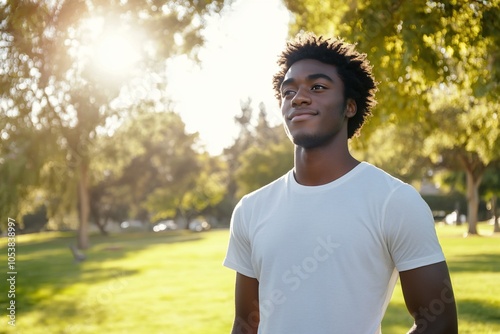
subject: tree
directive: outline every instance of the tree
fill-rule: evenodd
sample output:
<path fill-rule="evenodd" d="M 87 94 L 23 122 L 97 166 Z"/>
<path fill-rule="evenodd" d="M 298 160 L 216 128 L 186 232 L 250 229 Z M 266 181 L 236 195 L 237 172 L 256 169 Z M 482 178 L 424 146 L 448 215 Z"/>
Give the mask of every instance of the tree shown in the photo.
<path fill-rule="evenodd" d="M 2 61 L 0 68 L 0 107 L 5 115 L 1 120 L 0 168 L 18 180 L 23 179 L 20 183 L 6 182 L 10 198 L 1 197 L 2 214 L 21 214 L 18 204 L 36 189 L 43 189 L 50 199 L 52 193 L 73 194 L 75 184 L 77 189 L 74 196 L 58 196 L 65 202 L 78 203 L 79 220 L 78 235 L 78 248 L 88 248 L 88 218 L 90 209 L 89 190 L 91 158 L 90 152 L 95 142 L 98 128 L 106 124 L 106 120 L 114 114 L 111 102 L 118 96 L 121 89 L 133 76 L 157 70 L 164 59 L 177 54 L 195 51 L 202 42 L 201 29 L 205 23 L 205 17 L 219 11 L 224 4 L 223 0 L 174 2 L 168 1 L 122 1 L 104 0 L 76 1 L 68 0 L 31 2 L 6 0 L 0 4 L 0 54 Z M 126 35 L 128 40 L 136 39 L 138 45 L 129 45 L 119 54 L 96 67 L 100 50 L 110 44 L 118 49 L 118 35 Z M 122 69 L 110 73 L 114 65 L 137 50 L 136 58 L 130 58 L 129 71 Z M 52 206 L 55 211 L 48 211 L 53 216 L 67 204 Z M 107 52 L 116 52 L 108 47 Z"/>
<path fill-rule="evenodd" d="M 494 228 L 493 229 L 494 234 L 500 232 L 499 216 L 498 211 L 499 211 L 498 202 L 498 198 L 500 194 L 500 165 L 497 165 L 490 169 L 487 170 L 483 178 L 483 182 L 479 190 L 480 192 L 486 200 L 489 200 L 491 209 Z"/>
<path fill-rule="evenodd" d="M 398 1 L 367 1 L 351 0 L 346 2 L 335 0 L 327 2 L 286 0 L 285 4 L 296 16 L 291 31 L 307 30 L 329 35 L 340 35 L 357 44 L 360 50 L 368 53 L 382 94 L 378 96 L 379 103 L 374 118 L 363 128 L 363 139 L 368 140 L 378 126 L 392 123 L 399 127 L 407 127 L 409 123 L 420 125 L 423 137 L 435 138 L 426 141 L 427 153 L 442 160 L 457 156 L 444 154 L 444 146 L 440 144 L 439 138 L 443 134 L 449 138 L 456 134 L 456 128 L 449 127 L 444 131 L 440 122 L 429 122 L 429 112 L 440 114 L 434 103 L 444 98 L 450 89 L 461 101 L 459 106 L 466 104 L 460 112 L 452 113 L 439 109 L 444 113 L 454 117 L 466 118 L 467 112 L 472 111 L 478 119 L 473 119 L 474 129 L 480 129 L 473 135 L 465 122 L 462 130 L 472 137 L 486 135 L 488 142 L 474 139 L 467 140 L 458 161 L 450 158 L 443 166 L 459 166 L 468 174 L 469 233 L 474 235 L 477 213 L 477 189 L 486 166 L 496 159 L 498 148 L 498 130 L 488 134 L 480 125 L 494 124 L 499 112 L 496 100 L 500 93 L 500 54 L 499 50 L 500 22 L 500 1 L 425 1 L 418 2 Z M 452 146 L 457 150 L 460 145 L 447 144 L 448 150 Z M 405 142 L 406 138 L 398 137 L 396 142 Z M 326 18 L 335 24 L 324 24 Z M 452 117 L 451 122 L 458 121 Z"/>
<path fill-rule="evenodd" d="M 493 101 L 489 101 L 484 98 L 476 99 L 457 96 L 453 97 L 453 93 L 449 92 L 446 99 L 442 97 L 437 104 L 431 105 L 428 118 L 432 128 L 437 130 L 430 132 L 424 142 L 428 154 L 437 166 L 445 167 L 450 170 L 461 170 L 465 172 L 466 178 L 466 194 L 468 205 L 467 213 L 469 226 L 468 234 L 477 234 L 477 217 L 479 201 L 479 189 L 485 172 L 500 162 L 500 121 L 497 116 L 500 110 L 500 103 Z"/>
<path fill-rule="evenodd" d="M 281 176 L 293 167 L 293 145 L 286 136 L 282 126 L 270 126 L 267 120 L 267 114 L 264 103 L 259 104 L 259 112 L 256 122 L 252 125 L 252 115 L 253 111 L 250 101 L 242 104 L 242 115 L 235 119 L 241 124 L 241 134 L 232 146 L 225 151 L 226 156 L 228 161 L 232 161 L 232 165 L 229 166 L 234 186 L 234 192 L 232 195 L 236 201 L 247 193 L 263 186 Z"/>
<path fill-rule="evenodd" d="M 96 149 L 95 153 L 98 157 L 93 165 L 95 186 L 90 189 L 95 196 L 92 200 L 96 219 L 117 211 L 117 207 L 125 208 L 124 213 L 128 216 L 120 218 L 133 218 L 145 221 L 154 220 L 164 217 L 175 217 L 181 210 L 180 204 L 186 195 L 194 193 L 193 185 L 201 181 L 204 169 L 203 164 L 207 161 L 201 161 L 202 154 L 194 151 L 199 136 L 195 133 L 187 133 L 184 124 L 179 115 L 173 112 L 153 112 L 150 104 L 145 104 L 137 107 L 138 112 L 131 111 L 134 116 L 117 129 L 112 136 L 102 138 L 102 142 Z M 213 201 L 218 197 L 214 195 Z"/>
<path fill-rule="evenodd" d="M 353 152 L 356 157 L 370 162 L 382 168 L 389 173 L 409 183 L 418 180 L 429 178 L 429 158 L 421 153 L 423 149 L 422 144 L 425 138 L 421 125 L 409 122 L 404 127 L 388 121 L 386 124 L 381 124 L 369 134 L 370 140 L 360 140 L 356 142 L 350 141 L 353 148 Z"/>
<path fill-rule="evenodd" d="M 252 100 L 248 99 L 247 101 L 240 101 L 241 109 L 241 114 L 234 117 L 234 121 L 240 127 L 240 132 L 238 136 L 230 147 L 225 148 L 222 154 L 223 159 L 227 161 L 228 181 L 226 195 L 223 201 L 228 209 L 227 213 L 229 217 L 231 212 L 239 198 L 237 194 L 238 188 L 236 172 L 240 165 L 239 157 L 254 144 L 253 128 L 251 123 L 253 116 Z"/>
<path fill-rule="evenodd" d="M 292 169 L 293 165 L 293 146 L 284 134 L 279 142 L 270 142 L 265 146 L 254 146 L 250 148 L 242 154 L 239 160 L 241 164 L 236 173 L 236 178 L 238 186 L 238 191 L 237 196 L 240 197 L 257 189 L 273 181 Z M 283 133 L 281 126 L 272 128 L 277 132 Z"/>
<path fill-rule="evenodd" d="M 212 157 L 205 153 L 197 156 L 195 173 L 191 174 L 191 177 L 185 179 L 181 182 L 174 185 L 159 187 L 146 198 L 145 206 L 152 214 L 152 220 L 168 217 L 180 218 L 189 223 L 193 218 L 204 213 L 208 213 L 211 209 L 215 208 L 223 199 L 226 191 L 227 181 L 227 170 L 218 158 Z M 189 228 L 189 224 L 186 224 L 186 228 Z"/>

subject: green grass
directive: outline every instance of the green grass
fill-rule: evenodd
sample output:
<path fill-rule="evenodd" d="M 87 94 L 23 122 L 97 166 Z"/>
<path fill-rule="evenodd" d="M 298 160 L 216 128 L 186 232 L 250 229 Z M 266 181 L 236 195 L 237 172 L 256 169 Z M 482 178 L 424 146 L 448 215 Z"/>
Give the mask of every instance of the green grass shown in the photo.
<path fill-rule="evenodd" d="M 234 273 L 221 265 L 227 243 L 227 230 L 196 234 L 183 231 L 168 234 L 144 233 L 105 237 L 96 236 L 92 238 L 93 247 L 87 252 L 88 260 L 79 264 L 74 263 L 68 245 L 75 241 L 72 235 L 56 233 L 18 237 L 17 258 L 17 275 L 16 300 L 18 304 L 16 330 L 8 332 L 37 334 L 72 333 L 223 333 L 230 327 L 233 307 L 232 297 Z M 0 296 L 0 309 L 6 310 L 6 294 L 3 290 Z M 3 310 L 0 331 L 8 326 Z M 3 246 L 2 255 L 6 253 Z"/>
<path fill-rule="evenodd" d="M 16 328 L 7 325 L 6 309 L 8 300 L 5 282 L 7 269 L 0 273 L 1 284 L 0 299 L 1 318 L 0 333 L 56 334 L 61 333 L 103 333 L 107 334 L 130 333 L 174 334 L 207 333 L 229 333 L 233 315 L 233 294 L 234 272 L 221 266 L 226 249 L 228 230 L 216 230 L 198 234 L 182 231 L 171 233 L 138 233 L 118 235 L 109 237 L 93 236 L 91 249 L 87 253 L 88 259 L 80 264 L 74 263 L 68 245 L 74 242 L 74 235 L 69 233 L 51 233 L 18 236 L 16 259 Z M 438 226 L 438 233 L 450 267 L 459 310 L 460 333 L 500 333 L 500 237 L 492 236 L 462 238 L 465 227 Z M 409 327 L 412 319 L 408 316 L 398 285 L 383 323 L 383 334 L 404 333 Z M 1 261 L 6 264 L 6 239 L 0 239 Z M 480 225 L 480 232 L 491 231 L 492 226 Z"/>

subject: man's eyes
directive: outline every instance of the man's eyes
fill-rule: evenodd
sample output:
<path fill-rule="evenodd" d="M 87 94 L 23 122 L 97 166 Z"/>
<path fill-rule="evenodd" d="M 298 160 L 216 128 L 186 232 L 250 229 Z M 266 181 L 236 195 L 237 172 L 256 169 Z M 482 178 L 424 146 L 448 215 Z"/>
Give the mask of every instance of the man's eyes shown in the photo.
<path fill-rule="evenodd" d="M 311 89 L 312 90 L 319 90 L 326 89 L 326 86 L 318 84 L 314 85 L 313 85 Z"/>
<path fill-rule="evenodd" d="M 295 94 L 296 92 L 296 90 L 290 89 L 284 89 L 281 94 L 283 98 L 291 96 Z M 327 89 L 327 86 L 320 84 L 315 84 L 310 87 L 311 92 L 312 91 L 324 90 Z"/>

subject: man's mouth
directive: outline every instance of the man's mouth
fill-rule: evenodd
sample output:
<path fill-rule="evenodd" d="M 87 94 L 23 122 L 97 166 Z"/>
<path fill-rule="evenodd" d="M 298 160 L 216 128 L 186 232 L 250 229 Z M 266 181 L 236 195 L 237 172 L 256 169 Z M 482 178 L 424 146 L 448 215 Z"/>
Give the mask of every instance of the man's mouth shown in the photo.
<path fill-rule="evenodd" d="M 317 115 L 318 114 L 316 111 L 310 110 L 296 110 L 291 113 L 288 118 L 291 122 L 298 122 L 307 120 Z"/>

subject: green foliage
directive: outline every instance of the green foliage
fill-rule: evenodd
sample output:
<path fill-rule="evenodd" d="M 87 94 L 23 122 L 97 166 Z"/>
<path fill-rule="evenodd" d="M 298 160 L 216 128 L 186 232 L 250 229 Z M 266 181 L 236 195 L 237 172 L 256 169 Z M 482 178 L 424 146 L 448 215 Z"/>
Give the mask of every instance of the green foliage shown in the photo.
<path fill-rule="evenodd" d="M 10 125 L 8 117 L 0 117 L 0 127 L 10 129 L 9 134 L 3 132 L 0 142 L 0 214 L 5 217 L 16 218 L 19 222 L 24 214 L 31 212 L 44 203 L 44 191 L 39 186 L 42 182 L 50 184 L 55 189 L 60 189 L 62 196 L 67 188 L 62 184 L 58 182 L 59 170 L 57 164 L 60 154 L 54 144 L 54 137 L 49 129 L 38 129 L 32 124 L 25 128 L 18 122 Z M 60 205 L 64 202 L 59 196 L 49 205 L 49 212 L 56 203 Z M 50 164 L 45 163 L 50 158 Z"/>
<path fill-rule="evenodd" d="M 290 170 L 293 166 L 293 146 L 285 136 L 281 142 L 275 143 L 270 143 L 265 147 L 255 146 L 248 149 L 241 155 L 239 160 L 241 164 L 236 173 L 238 188 L 238 198 L 257 189 L 275 180 Z M 284 130 L 280 127 L 275 130 L 282 131 Z"/>
<path fill-rule="evenodd" d="M 197 141 L 197 134 L 190 134 L 186 132 L 184 124 L 178 114 L 171 112 L 150 112 L 146 103 L 143 110 L 116 130 L 112 136 L 101 138 L 100 145 L 96 147 L 96 159 L 93 165 L 95 185 L 91 189 L 95 220 L 96 218 L 119 212 L 118 208 L 125 207 L 122 213 L 130 217 L 111 217 L 117 220 L 133 217 L 143 220 L 155 220 L 159 218 L 170 217 L 174 218 L 191 206 L 197 214 L 204 209 L 202 203 L 213 206 L 219 199 L 221 178 L 214 166 L 205 155 L 196 152 L 194 148 Z"/>
<path fill-rule="evenodd" d="M 224 155 L 229 164 L 229 179 L 228 195 L 233 203 L 239 200 L 243 195 L 257 189 L 278 178 L 290 170 L 293 166 L 293 145 L 287 137 L 282 126 L 270 126 L 266 118 L 267 113 L 263 104 L 259 106 L 260 110 L 255 125 L 252 125 L 253 117 L 253 111 L 250 100 L 242 104 L 242 114 L 235 118 L 241 128 L 240 135 L 235 142 L 232 147 L 225 150 Z"/>
<path fill-rule="evenodd" d="M 461 94 L 452 88 L 437 90 L 434 95 L 436 98 L 428 113 L 428 126 L 433 128 L 425 140 L 427 154 L 431 155 L 435 152 L 434 159 L 439 158 L 436 154 L 446 150 L 454 151 L 454 154 L 477 154 L 477 160 L 482 162 L 485 166 L 496 160 L 500 159 L 500 121 L 499 117 L 500 105 L 497 101 L 484 98 L 474 98 L 465 92 Z"/>
<path fill-rule="evenodd" d="M 420 180 L 427 176 L 429 162 L 427 157 L 421 153 L 424 133 L 421 131 L 422 127 L 414 123 L 408 123 L 406 127 L 398 126 L 394 123 L 388 122 L 380 125 L 370 136 L 370 140 L 362 141 L 364 135 L 359 139 L 350 141 L 354 153 L 357 158 L 362 159 L 382 168 L 389 173 L 405 181 L 410 183 L 414 180 Z"/>
<path fill-rule="evenodd" d="M 198 155 L 197 160 L 196 167 L 185 166 L 186 169 L 192 168 L 193 172 L 188 177 L 183 180 L 170 184 L 159 187 L 146 198 L 145 207 L 152 215 L 151 218 L 152 221 L 162 218 L 169 217 L 173 218 L 182 217 L 189 221 L 192 218 L 214 207 L 222 201 L 226 192 L 227 174 L 225 167 L 221 165 L 218 158 L 211 157 L 204 155 Z"/>

